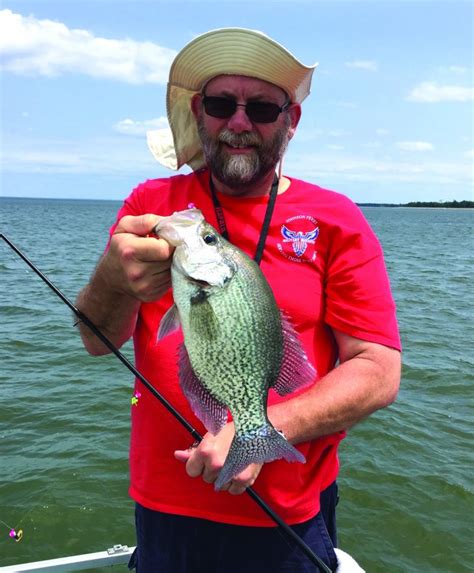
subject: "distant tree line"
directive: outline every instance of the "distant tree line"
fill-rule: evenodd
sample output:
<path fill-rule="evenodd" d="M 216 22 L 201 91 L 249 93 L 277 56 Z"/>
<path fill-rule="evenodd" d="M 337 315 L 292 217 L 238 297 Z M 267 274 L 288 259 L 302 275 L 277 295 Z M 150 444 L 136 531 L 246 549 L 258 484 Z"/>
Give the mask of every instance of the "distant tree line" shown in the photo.
<path fill-rule="evenodd" d="M 404 206 L 411 207 L 418 207 L 451 208 L 474 208 L 474 201 L 466 201 L 468 200 L 459 201 L 453 200 L 455 201 L 435 202 L 410 202 L 405 204 Z"/>
<path fill-rule="evenodd" d="M 455 201 L 434 202 L 436 201 L 427 202 L 423 202 L 419 201 L 415 202 L 409 202 L 404 204 L 382 203 L 358 203 L 359 206 L 372 207 L 404 207 L 447 208 L 474 208 L 474 201 L 470 201 L 466 200 L 459 201 L 453 200 Z"/>

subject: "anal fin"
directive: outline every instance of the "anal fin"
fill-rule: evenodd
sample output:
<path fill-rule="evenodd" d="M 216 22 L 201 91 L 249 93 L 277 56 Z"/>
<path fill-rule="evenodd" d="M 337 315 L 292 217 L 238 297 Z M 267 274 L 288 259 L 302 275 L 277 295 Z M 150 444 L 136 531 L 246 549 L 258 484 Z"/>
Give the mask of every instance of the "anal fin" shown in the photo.
<path fill-rule="evenodd" d="M 227 422 L 227 416 L 228 408 L 218 400 L 206 389 L 193 370 L 189 358 L 184 342 L 180 347 L 179 352 L 179 373 L 180 385 L 194 413 L 202 422 L 210 433 L 216 435 Z"/>

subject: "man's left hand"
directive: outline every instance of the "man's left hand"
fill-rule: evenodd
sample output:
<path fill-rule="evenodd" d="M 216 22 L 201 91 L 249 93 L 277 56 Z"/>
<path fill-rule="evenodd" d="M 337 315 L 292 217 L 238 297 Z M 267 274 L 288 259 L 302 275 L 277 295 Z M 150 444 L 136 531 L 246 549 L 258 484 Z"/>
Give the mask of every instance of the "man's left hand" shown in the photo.
<path fill-rule="evenodd" d="M 206 483 L 215 483 L 219 473 L 223 466 L 231 444 L 234 434 L 234 427 L 233 423 L 229 423 L 216 435 L 207 432 L 200 443 L 185 450 L 177 450 L 174 454 L 176 459 L 186 464 L 186 472 L 191 477 L 197 477 L 201 476 Z M 222 487 L 220 491 L 227 491 L 233 495 L 239 495 L 245 492 L 245 490 L 253 485 L 261 469 L 263 464 L 251 464 Z"/>

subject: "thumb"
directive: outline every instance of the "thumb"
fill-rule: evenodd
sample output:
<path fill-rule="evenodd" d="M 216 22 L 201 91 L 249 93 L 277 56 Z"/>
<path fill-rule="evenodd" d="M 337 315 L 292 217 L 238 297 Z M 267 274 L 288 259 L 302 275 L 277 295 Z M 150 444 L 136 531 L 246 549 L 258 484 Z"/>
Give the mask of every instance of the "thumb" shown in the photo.
<path fill-rule="evenodd" d="M 118 223 L 114 231 L 114 234 L 123 233 L 128 233 L 140 236 L 145 236 L 148 234 L 152 233 L 155 226 L 163 218 L 154 214 L 145 214 L 138 216 L 124 216 Z"/>
<path fill-rule="evenodd" d="M 174 453 L 174 457 L 179 461 L 185 463 L 188 461 L 191 456 L 193 450 L 191 448 L 184 450 L 176 450 Z"/>

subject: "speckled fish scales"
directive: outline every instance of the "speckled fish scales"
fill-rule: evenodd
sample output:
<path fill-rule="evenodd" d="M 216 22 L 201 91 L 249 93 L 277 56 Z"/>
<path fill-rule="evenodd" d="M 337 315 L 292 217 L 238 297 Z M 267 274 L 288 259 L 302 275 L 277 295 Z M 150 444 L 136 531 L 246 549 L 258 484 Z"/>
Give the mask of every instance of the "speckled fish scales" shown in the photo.
<path fill-rule="evenodd" d="M 304 456 L 271 425 L 267 415 L 267 398 L 270 387 L 282 396 L 314 381 L 316 373 L 306 356 L 295 331 L 278 308 L 271 289 L 257 264 L 244 253 L 223 238 L 204 220 L 199 210 L 192 209 L 177 213 L 160 221 L 156 228 L 157 234 L 170 241 L 175 247 L 172 266 L 172 285 L 175 304 L 163 318 L 158 335 L 158 340 L 181 325 L 184 336 L 184 344 L 180 352 L 180 384 L 193 410 L 210 432 L 216 435 L 226 423 L 230 409 L 235 426 L 235 435 L 224 465 L 214 485 L 218 490 L 251 463 L 263 463 L 283 458 L 289 461 L 305 461 Z"/>

